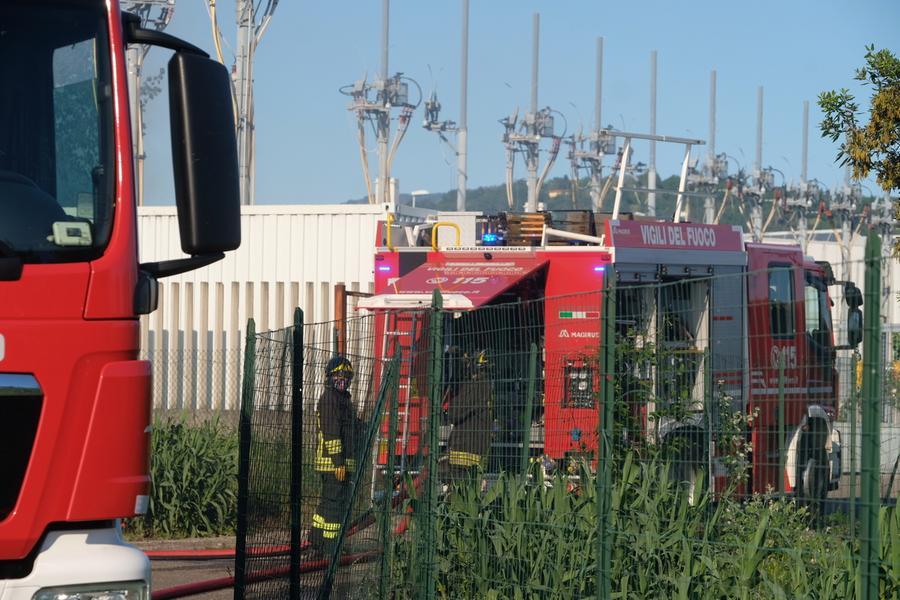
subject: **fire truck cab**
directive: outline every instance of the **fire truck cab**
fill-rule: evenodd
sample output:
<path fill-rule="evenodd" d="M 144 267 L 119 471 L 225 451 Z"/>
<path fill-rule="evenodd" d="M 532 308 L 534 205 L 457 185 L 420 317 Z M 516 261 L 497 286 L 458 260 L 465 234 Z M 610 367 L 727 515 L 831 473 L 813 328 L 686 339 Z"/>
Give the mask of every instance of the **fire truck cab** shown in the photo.
<path fill-rule="evenodd" d="M 359 308 L 378 314 L 378 352 L 408 351 L 425 332 L 415 324 L 415 309 L 429 306 L 433 290 L 440 289 L 445 308 L 455 314 L 449 326 L 464 329 L 467 315 L 481 307 L 510 306 L 504 332 L 493 331 L 483 345 L 500 344 L 521 354 L 533 342 L 540 348 L 539 387 L 532 417 L 531 452 L 557 461 L 594 452 L 597 447 L 603 302 L 615 300 L 616 367 L 613 379 L 622 437 L 631 443 L 679 441 L 683 454 L 679 476 L 694 482 L 701 476 L 721 490 L 725 484 L 726 468 L 719 445 L 727 414 L 742 416 L 743 429 L 733 434 L 746 441 L 742 467 L 748 477 L 742 489 L 751 492 L 800 492 L 822 499 L 840 478 L 840 434 L 832 427 L 839 404 L 829 286 L 835 283 L 828 267 L 803 255 L 799 246 L 745 243 L 739 227 L 670 222 L 581 212 L 455 217 L 456 243 L 448 240 L 441 222 L 403 229 L 384 222 L 377 235 L 384 245 L 375 254 L 375 295 L 359 302 Z M 400 389 L 401 428 L 395 448 L 398 454 L 411 455 L 419 451 L 418 424 L 428 401 L 416 393 L 423 385 L 406 385 Z M 520 429 L 522 398 L 506 399 L 513 416 L 496 415 L 494 446 L 522 445 L 523 439 L 503 430 Z M 521 366 L 497 377 L 506 380 L 525 377 Z M 604 294 L 604 278 L 614 278 L 614 297 Z M 506 395 L 521 396 L 525 386 L 516 383 Z M 410 379 L 421 376 L 412 365 L 405 372 Z M 496 469 L 509 467 L 493 460 Z"/>
<path fill-rule="evenodd" d="M 228 70 L 194 46 L 162 32 L 143 29 L 138 17 L 121 13 L 118 0 L 13 0 L 0 3 L 0 306 L 0 574 L 0 600 L 84 598 L 148 599 L 151 572 L 146 555 L 123 541 L 118 520 L 145 513 L 148 507 L 151 403 L 151 368 L 139 355 L 139 316 L 156 310 L 158 279 L 208 265 L 240 245 L 240 214 L 235 136 Z M 183 255 L 164 262 L 139 263 L 134 168 L 125 54 L 127 44 L 159 45 L 175 51 L 168 65 L 173 167 Z"/>

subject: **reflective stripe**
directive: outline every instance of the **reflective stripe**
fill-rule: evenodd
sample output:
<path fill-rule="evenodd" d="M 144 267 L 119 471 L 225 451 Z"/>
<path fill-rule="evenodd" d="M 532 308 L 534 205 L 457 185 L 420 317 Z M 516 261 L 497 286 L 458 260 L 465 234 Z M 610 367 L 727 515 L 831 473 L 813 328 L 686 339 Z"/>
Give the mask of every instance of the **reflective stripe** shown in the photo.
<path fill-rule="evenodd" d="M 323 517 L 317 514 L 313 514 L 313 527 L 329 532 L 336 532 L 340 530 L 341 524 L 339 523 L 334 523 L 326 521 Z"/>
<path fill-rule="evenodd" d="M 336 439 L 334 440 L 326 440 L 324 443 L 325 448 L 329 454 L 340 454 L 343 450 L 342 443 L 340 439 Z"/>
<path fill-rule="evenodd" d="M 453 465 L 470 467 L 468 466 L 481 466 L 482 459 L 481 455 L 463 451 L 451 450 L 449 454 L 449 463 Z"/>
<path fill-rule="evenodd" d="M 314 470 L 321 472 L 332 472 L 336 469 L 332 461 L 329 457 L 320 457 L 322 456 L 316 458 L 314 466 Z"/>

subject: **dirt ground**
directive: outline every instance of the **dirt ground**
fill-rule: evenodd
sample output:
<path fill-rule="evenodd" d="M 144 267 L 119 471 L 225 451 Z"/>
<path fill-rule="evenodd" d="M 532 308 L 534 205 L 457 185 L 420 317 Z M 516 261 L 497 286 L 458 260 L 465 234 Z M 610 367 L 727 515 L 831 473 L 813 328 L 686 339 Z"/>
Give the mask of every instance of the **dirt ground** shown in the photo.
<path fill-rule="evenodd" d="M 181 561 L 151 561 L 152 571 L 151 591 L 155 592 L 183 584 L 234 576 L 234 562 L 232 558 L 227 560 Z M 234 537 L 219 537 L 181 540 L 158 540 L 142 542 L 134 542 L 135 546 L 145 551 L 160 550 L 233 549 L 235 545 Z M 230 600 L 233 596 L 233 590 L 229 588 L 223 590 L 190 596 L 202 600 Z"/>

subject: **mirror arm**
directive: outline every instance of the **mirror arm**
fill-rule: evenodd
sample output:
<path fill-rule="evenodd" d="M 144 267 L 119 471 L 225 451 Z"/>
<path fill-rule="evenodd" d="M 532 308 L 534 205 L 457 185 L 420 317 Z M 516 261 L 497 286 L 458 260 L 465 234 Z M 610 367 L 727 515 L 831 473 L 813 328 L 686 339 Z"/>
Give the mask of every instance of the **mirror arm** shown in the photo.
<path fill-rule="evenodd" d="M 216 253 L 197 255 L 187 258 L 140 264 L 140 269 L 153 277 L 157 279 L 181 274 L 207 266 L 223 259 L 225 255 L 222 252 Z"/>
<path fill-rule="evenodd" d="M 198 47 L 172 35 L 159 31 L 142 28 L 140 17 L 132 13 L 123 12 L 122 17 L 126 44 L 144 44 L 171 49 L 177 52 L 184 52 L 209 58 L 209 54 Z"/>

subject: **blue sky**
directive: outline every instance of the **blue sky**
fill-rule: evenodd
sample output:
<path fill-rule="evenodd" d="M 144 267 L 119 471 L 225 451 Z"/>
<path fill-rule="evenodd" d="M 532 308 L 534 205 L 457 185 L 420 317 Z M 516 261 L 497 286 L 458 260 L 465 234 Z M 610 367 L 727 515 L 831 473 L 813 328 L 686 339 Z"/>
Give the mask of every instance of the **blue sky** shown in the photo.
<path fill-rule="evenodd" d="M 718 71 L 716 150 L 735 156 L 748 169 L 755 156 L 757 86 L 765 87 L 763 163 L 782 170 L 789 181 L 800 175 L 803 100 L 810 100 L 809 174 L 832 188 L 842 180 L 842 171 L 834 162 L 836 147 L 818 134 L 818 92 L 848 86 L 866 103 L 870 91 L 851 79 L 868 43 L 900 53 L 900 3 L 895 0 L 790 0 L 741 3 L 718 0 L 623 2 L 575 0 L 471 0 L 469 66 L 469 187 L 502 183 L 505 165 L 499 119 L 530 103 L 532 13 L 541 13 L 539 104 L 565 113 L 571 130 L 592 127 L 596 37 L 604 36 L 603 123 L 634 131 L 649 131 L 649 67 L 651 50 L 658 51 L 657 133 L 707 139 L 710 70 Z M 381 0 L 281 1 L 256 56 L 257 203 L 339 203 L 365 194 L 357 146 L 355 120 L 338 88 L 368 74 L 372 78 L 380 69 Z M 443 105 L 442 118 L 457 119 L 459 106 L 461 1 L 394 0 L 391 5 L 389 70 L 415 78 L 427 94 L 435 87 Z M 425 113 L 419 108 L 391 171 L 405 192 L 422 188 L 437 192 L 455 189 L 455 157 L 434 135 L 419 127 Z M 145 194 L 148 205 L 173 203 L 166 100 L 162 94 L 148 108 L 147 171 Z M 169 31 L 212 51 L 212 39 L 204 0 L 179 0 Z M 234 0 L 217 0 L 220 24 L 229 43 L 225 62 L 233 61 Z M 657 151 L 658 172 L 665 175 L 677 172 L 681 149 L 660 144 Z M 152 50 L 145 73 L 155 73 L 167 58 L 165 51 Z M 551 175 L 568 174 L 568 164 L 561 157 Z M 647 146 L 637 146 L 635 160 L 647 161 Z M 519 161 L 516 176 L 525 174 Z"/>

